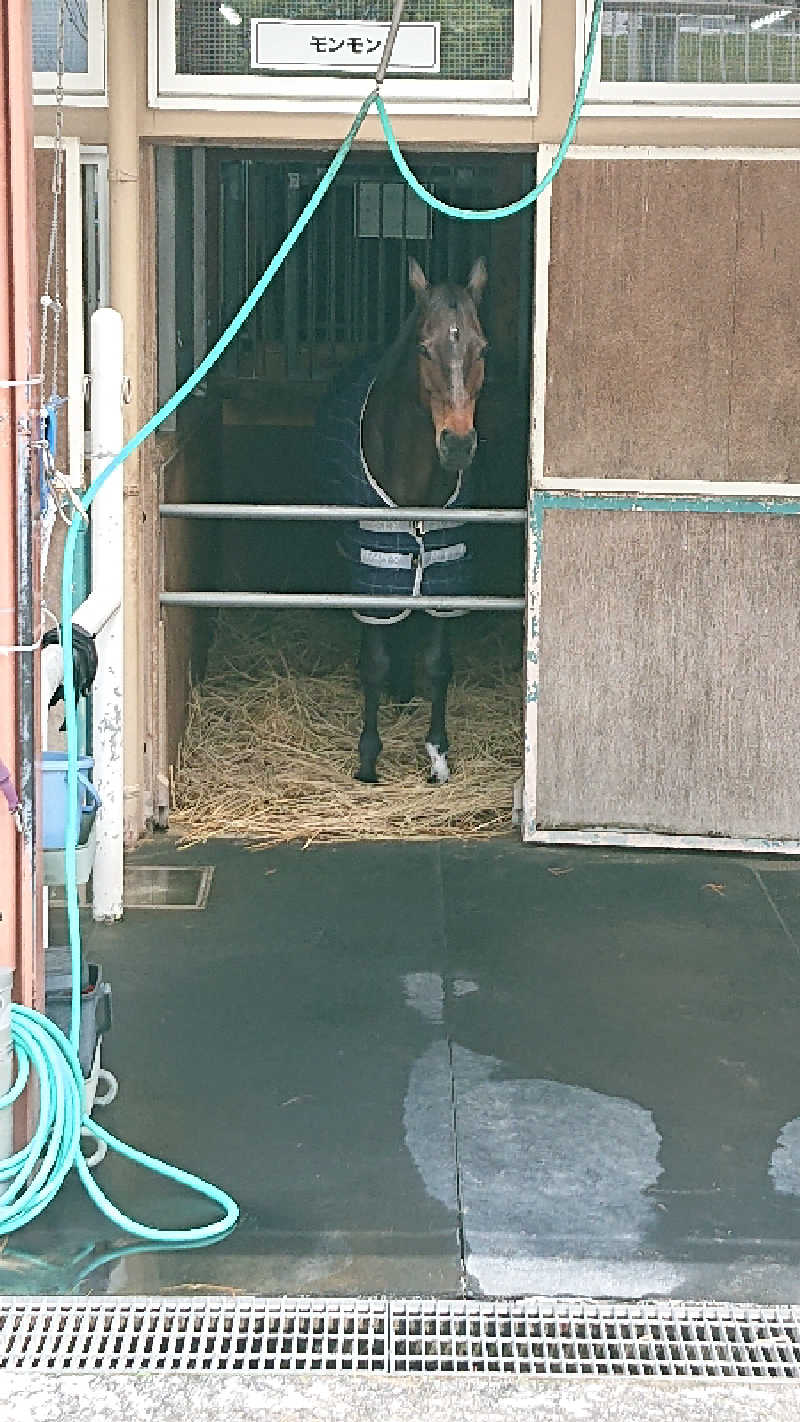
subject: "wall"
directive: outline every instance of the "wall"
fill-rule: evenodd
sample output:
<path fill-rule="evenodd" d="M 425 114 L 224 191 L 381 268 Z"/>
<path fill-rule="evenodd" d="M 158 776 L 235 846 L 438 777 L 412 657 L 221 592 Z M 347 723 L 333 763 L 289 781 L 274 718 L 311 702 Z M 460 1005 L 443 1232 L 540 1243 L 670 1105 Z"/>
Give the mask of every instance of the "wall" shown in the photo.
<path fill-rule="evenodd" d="M 514 147 L 525 149 L 537 143 L 560 141 L 573 103 L 575 84 L 575 8 L 571 0 L 541 0 L 540 93 L 537 115 L 509 114 L 496 108 L 483 115 L 456 110 L 448 114 L 398 114 L 396 128 L 401 142 L 443 150 L 480 146 L 491 148 Z M 343 114 L 314 113 L 301 103 L 292 112 L 258 112 L 245 103 L 239 112 L 168 108 L 150 109 L 147 105 L 147 7 L 143 2 L 131 7 L 129 0 L 107 0 L 109 52 L 113 51 L 115 25 L 135 34 L 135 42 L 125 41 L 125 61 L 136 80 L 137 106 L 135 129 L 143 139 L 286 145 L 287 140 L 298 147 L 338 143 L 348 127 Z M 731 118 L 718 113 L 685 117 L 650 115 L 644 106 L 635 116 L 593 115 L 582 120 L 579 136 L 581 143 L 606 144 L 629 142 L 663 145 L 692 144 L 753 144 L 771 147 L 791 146 L 796 140 L 796 120 L 789 116 L 761 118 L 757 115 Z M 86 143 L 104 143 L 107 133 L 107 111 L 101 108 L 69 108 L 65 132 L 79 134 Z M 45 105 L 37 109 L 37 132 L 52 133 L 52 107 Z M 379 122 L 371 117 L 363 133 L 363 142 L 383 146 Z"/>

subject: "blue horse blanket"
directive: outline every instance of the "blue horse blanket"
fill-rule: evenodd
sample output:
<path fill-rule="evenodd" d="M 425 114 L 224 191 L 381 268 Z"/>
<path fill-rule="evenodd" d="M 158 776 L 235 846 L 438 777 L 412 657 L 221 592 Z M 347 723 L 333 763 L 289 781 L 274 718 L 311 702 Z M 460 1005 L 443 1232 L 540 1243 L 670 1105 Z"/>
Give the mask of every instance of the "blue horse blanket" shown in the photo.
<path fill-rule="evenodd" d="M 355 594 L 453 596 L 471 592 L 471 561 L 465 532 L 471 525 L 441 523 L 432 509 L 431 517 L 418 521 L 363 521 L 341 525 L 337 548 L 349 563 L 351 591 Z M 338 380 L 318 411 L 315 432 L 315 461 L 331 503 L 378 507 L 394 506 L 394 501 L 372 476 L 363 453 L 362 422 L 367 400 L 375 378 L 376 360 L 347 372 Z M 472 506 L 472 479 L 468 470 L 458 475 L 456 487 L 446 507 Z M 409 616 L 412 608 L 393 611 L 353 611 L 359 621 L 369 623 L 396 623 Z M 433 616 L 460 616 L 460 612 L 432 611 Z"/>

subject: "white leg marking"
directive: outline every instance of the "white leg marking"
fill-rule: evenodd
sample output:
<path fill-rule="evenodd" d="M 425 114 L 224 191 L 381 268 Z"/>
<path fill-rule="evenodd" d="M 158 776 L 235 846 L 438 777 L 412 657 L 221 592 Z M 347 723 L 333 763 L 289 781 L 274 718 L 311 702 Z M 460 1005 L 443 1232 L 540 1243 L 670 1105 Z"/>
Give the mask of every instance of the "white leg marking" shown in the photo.
<path fill-rule="evenodd" d="M 442 752 L 430 742 L 426 742 L 426 748 L 431 764 L 431 778 L 440 784 L 448 782 L 450 775 L 446 752 Z"/>

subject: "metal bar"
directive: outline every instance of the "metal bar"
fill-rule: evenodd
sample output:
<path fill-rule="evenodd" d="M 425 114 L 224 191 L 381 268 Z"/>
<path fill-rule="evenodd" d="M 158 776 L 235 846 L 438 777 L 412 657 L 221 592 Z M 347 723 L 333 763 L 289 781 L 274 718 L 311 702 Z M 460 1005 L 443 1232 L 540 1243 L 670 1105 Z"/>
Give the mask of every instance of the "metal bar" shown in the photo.
<path fill-rule="evenodd" d="M 306 263 L 305 278 L 305 341 L 307 352 L 308 376 L 313 380 L 315 375 L 314 360 L 317 347 L 317 309 L 315 276 L 318 265 L 318 253 L 313 243 L 311 234 L 307 234 L 304 242 Z"/>
<path fill-rule="evenodd" d="M 382 236 L 377 244 L 377 342 L 382 348 L 386 342 L 386 243 Z M 381 190 L 381 231 L 383 231 L 383 184 Z"/>
<path fill-rule="evenodd" d="M 16 784 L 22 811 L 24 853 L 30 878 L 34 929 L 40 912 L 40 865 L 36 851 L 41 810 L 39 800 L 36 771 L 40 702 L 37 693 L 39 658 L 36 651 L 40 613 L 38 578 L 39 570 L 38 521 L 34 523 L 34 478 L 39 479 L 39 456 L 34 457 L 29 431 L 31 422 L 26 421 L 18 427 L 16 446 L 17 458 L 16 496 L 17 502 L 16 529 L 17 564 L 16 615 L 16 644 L 24 650 L 17 654 L 17 722 L 18 770 Z"/>
<path fill-rule="evenodd" d="M 471 523 L 524 524 L 527 518 L 527 509 L 458 509 L 427 506 L 412 507 L 343 505 L 283 504 L 270 505 L 221 503 L 164 503 L 159 506 L 162 516 L 179 518 L 294 521 L 335 521 L 354 522 L 362 520 L 373 522 L 415 521 L 454 524 Z"/>
<path fill-rule="evenodd" d="M 315 608 L 330 609 L 334 608 L 355 609 L 366 611 L 417 610 L 433 610 L 459 612 L 476 611 L 522 611 L 526 605 L 524 598 L 484 596 L 400 596 L 300 593 L 272 593 L 213 591 L 161 592 L 160 601 L 164 606 Z"/>
<path fill-rule="evenodd" d="M 337 521 L 354 522 L 363 519 L 371 522 L 416 521 L 433 521 L 457 525 L 462 522 L 483 523 L 525 523 L 527 516 L 527 509 L 454 509 L 430 507 L 358 506 L 350 505 L 199 503 L 164 503 L 159 506 L 162 516 L 184 518 L 291 521 Z"/>
<path fill-rule="evenodd" d="M 302 372 L 299 347 L 299 253 L 302 249 L 296 247 L 289 255 L 284 265 L 284 335 L 287 379 L 291 380 L 302 379 Z M 286 208 L 286 219 L 288 228 L 294 224 L 303 206 L 300 188 L 300 174 L 297 169 L 287 173 Z"/>
<path fill-rule="evenodd" d="M 378 86 L 383 82 L 390 62 L 404 7 L 405 0 L 395 0 L 389 29 L 375 77 L 375 82 Z"/>
<path fill-rule="evenodd" d="M 193 362 L 195 366 L 205 355 L 208 348 L 207 305 L 207 259 L 205 237 L 205 229 L 207 220 L 206 207 L 206 151 L 204 147 L 193 147 L 192 152 L 192 264 L 194 277 L 192 291 L 192 322 Z M 98 301 L 95 306 L 103 304 Z"/>
<path fill-rule="evenodd" d="M 530 379 L 531 362 L 528 345 L 533 319 L 533 294 L 532 285 L 534 256 L 533 243 L 535 216 L 527 212 L 520 223 L 519 276 L 519 297 L 517 339 L 517 376 L 521 387 Z M 524 190 L 528 190 L 534 183 L 534 165 L 528 161 L 521 165 Z"/>
<path fill-rule="evenodd" d="M 156 237 L 157 277 L 157 398 L 159 406 L 167 400 L 178 384 L 176 321 L 176 199 L 175 147 L 159 144 L 155 153 L 156 168 L 157 233 Z M 164 431 L 174 432 L 176 428 L 176 416 L 173 411 L 163 423 Z"/>
<path fill-rule="evenodd" d="M 244 264 L 244 290 L 249 292 L 253 284 L 252 273 L 253 264 L 251 258 L 251 185 L 250 180 L 251 164 L 250 160 L 244 160 L 242 164 L 243 184 L 243 213 L 242 232 Z M 254 361 L 254 349 L 251 343 L 247 373 L 250 377 L 255 374 Z M 240 357 L 239 375 L 243 373 L 241 368 L 242 362 Z M 244 348 L 240 342 L 240 352 L 244 355 Z"/>
<path fill-rule="evenodd" d="M 63 140 L 65 164 L 65 197 L 64 210 L 65 232 L 65 268 L 67 319 L 67 436 L 69 477 L 75 488 L 81 488 L 84 463 L 84 436 L 83 375 L 85 364 L 84 341 L 83 268 L 83 233 L 81 187 L 80 141 L 76 138 L 67 138 Z"/>

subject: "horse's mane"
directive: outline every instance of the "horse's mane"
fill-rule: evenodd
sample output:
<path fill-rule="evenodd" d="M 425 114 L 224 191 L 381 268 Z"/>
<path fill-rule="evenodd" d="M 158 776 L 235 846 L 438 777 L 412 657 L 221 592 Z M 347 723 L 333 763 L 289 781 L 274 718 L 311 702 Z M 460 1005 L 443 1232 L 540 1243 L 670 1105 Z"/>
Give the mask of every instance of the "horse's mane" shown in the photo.
<path fill-rule="evenodd" d="M 376 381 L 380 383 L 395 379 L 410 355 L 410 348 L 415 339 L 419 317 L 419 310 L 415 303 L 405 318 L 395 339 L 384 352 L 379 361 L 376 372 Z"/>

